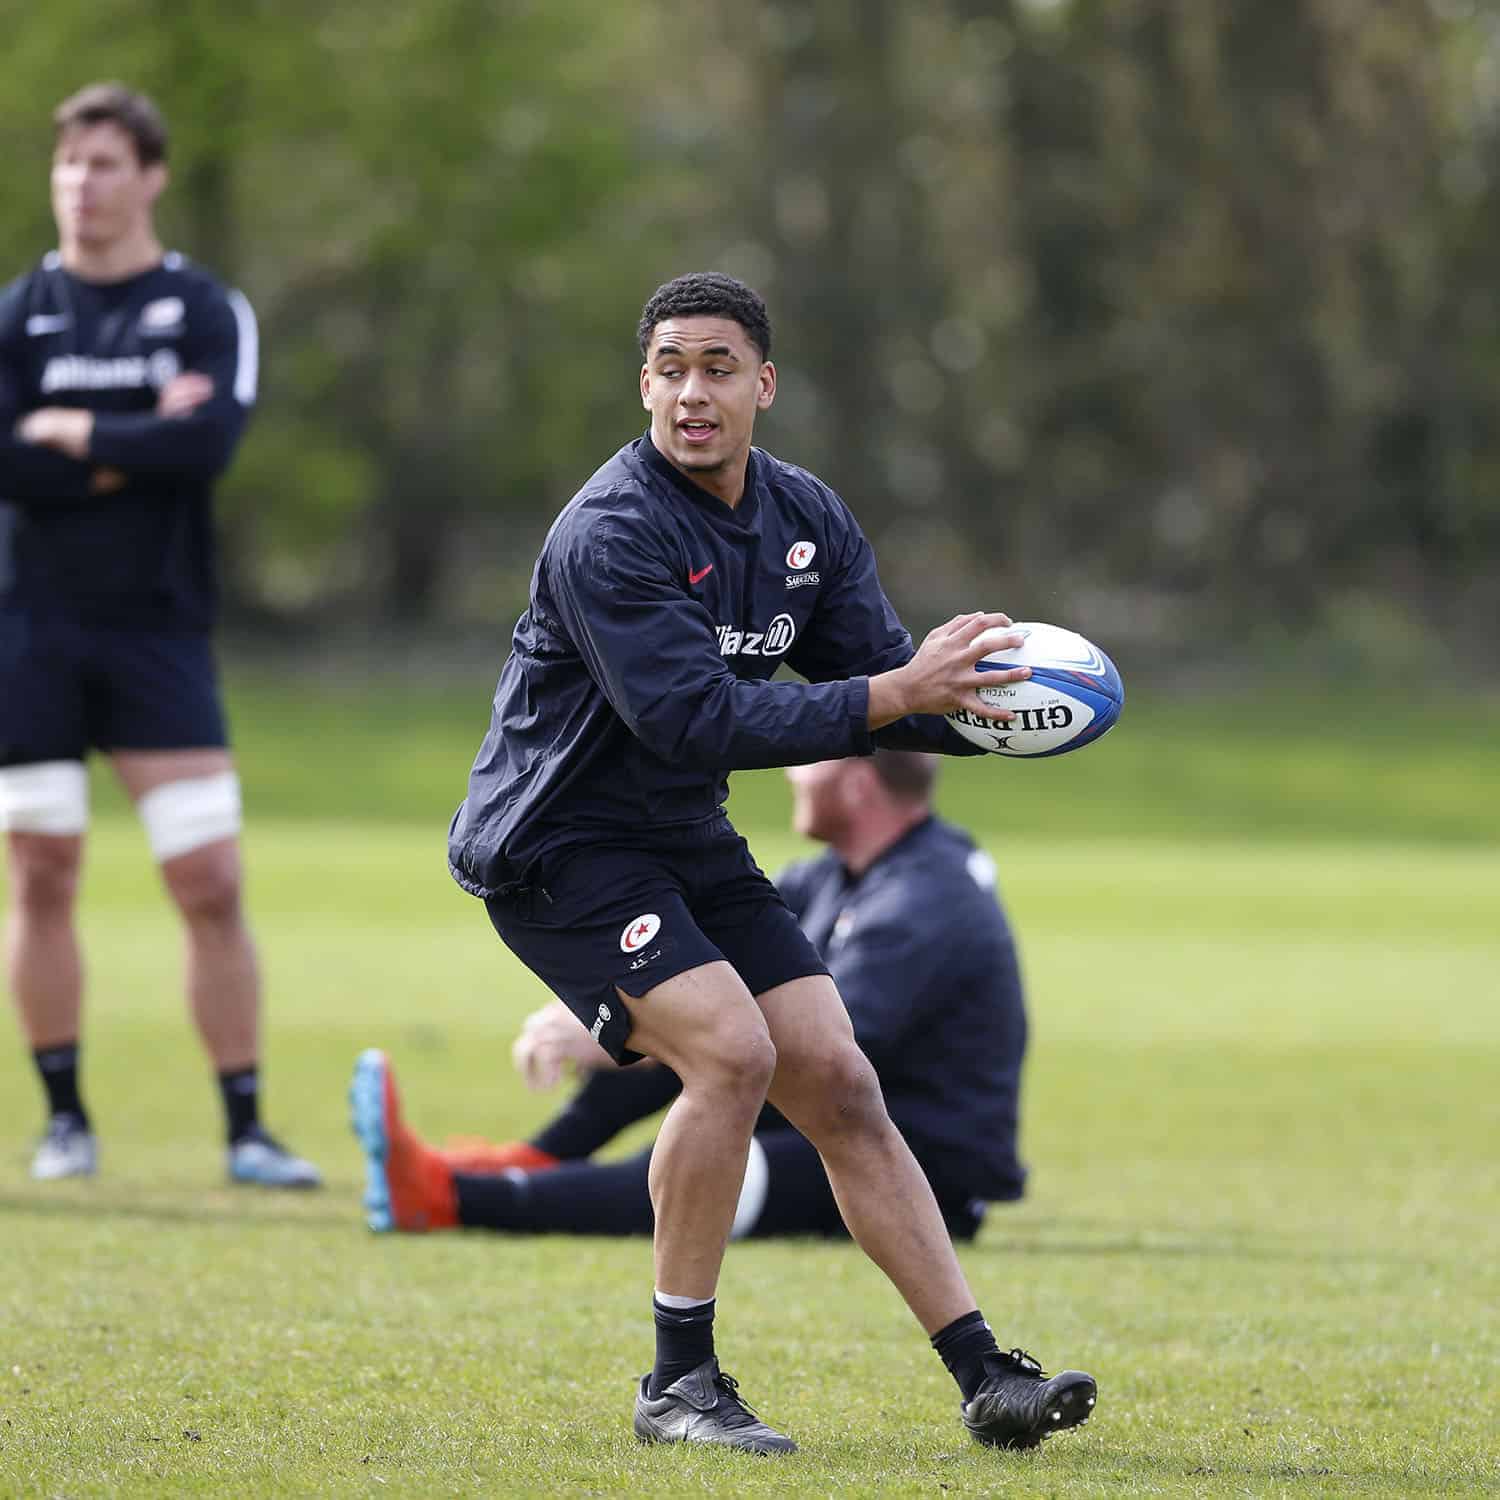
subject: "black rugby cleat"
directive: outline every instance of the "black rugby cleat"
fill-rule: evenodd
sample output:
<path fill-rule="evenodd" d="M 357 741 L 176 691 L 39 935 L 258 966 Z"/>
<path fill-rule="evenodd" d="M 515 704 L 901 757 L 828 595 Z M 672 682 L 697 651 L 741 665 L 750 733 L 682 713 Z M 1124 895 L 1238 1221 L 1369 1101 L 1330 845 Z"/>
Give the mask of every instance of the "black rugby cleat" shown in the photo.
<path fill-rule="evenodd" d="M 761 1421 L 738 1394 L 736 1380 L 720 1371 L 717 1359 L 713 1357 L 667 1387 L 659 1398 L 648 1397 L 649 1375 L 643 1376 L 635 1399 L 633 1431 L 642 1442 L 704 1442 L 720 1444 L 762 1454 L 795 1452 L 796 1444 Z"/>
<path fill-rule="evenodd" d="M 1098 1391 L 1093 1377 L 1070 1369 L 1048 1379 L 1040 1364 L 1023 1350 L 1013 1349 L 1007 1354 L 986 1357 L 987 1377 L 973 1397 L 961 1406 L 963 1422 L 975 1440 L 985 1445 L 1013 1450 L 1034 1448 L 1049 1436 L 1087 1421 L 1095 1405 Z"/>

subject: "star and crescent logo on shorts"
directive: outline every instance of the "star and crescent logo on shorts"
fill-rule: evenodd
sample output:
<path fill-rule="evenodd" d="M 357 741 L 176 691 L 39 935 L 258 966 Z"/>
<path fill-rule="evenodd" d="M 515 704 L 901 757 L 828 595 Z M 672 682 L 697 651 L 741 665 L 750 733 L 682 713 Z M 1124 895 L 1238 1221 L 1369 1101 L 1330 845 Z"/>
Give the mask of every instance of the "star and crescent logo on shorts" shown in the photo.
<path fill-rule="evenodd" d="M 648 912 L 639 916 L 626 925 L 620 937 L 620 949 L 627 954 L 635 954 L 655 937 L 661 926 L 661 920 L 658 914 Z"/>

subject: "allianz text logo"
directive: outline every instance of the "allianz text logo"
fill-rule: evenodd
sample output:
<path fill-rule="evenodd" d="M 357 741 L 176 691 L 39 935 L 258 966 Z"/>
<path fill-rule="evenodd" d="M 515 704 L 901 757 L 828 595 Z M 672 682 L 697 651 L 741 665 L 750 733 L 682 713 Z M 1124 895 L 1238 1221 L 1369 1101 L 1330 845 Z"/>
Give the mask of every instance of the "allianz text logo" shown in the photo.
<path fill-rule="evenodd" d="M 48 360 L 41 377 L 40 388 L 45 395 L 61 391 L 162 388 L 181 372 L 179 356 L 173 350 L 159 350 L 151 355 L 102 358 L 79 355 L 59 355 Z"/>
<path fill-rule="evenodd" d="M 716 627 L 721 655 L 728 657 L 739 655 L 756 656 L 781 656 L 789 649 L 795 637 L 796 627 L 790 615 L 782 613 L 775 616 L 763 632 L 747 631 L 728 626 Z"/>

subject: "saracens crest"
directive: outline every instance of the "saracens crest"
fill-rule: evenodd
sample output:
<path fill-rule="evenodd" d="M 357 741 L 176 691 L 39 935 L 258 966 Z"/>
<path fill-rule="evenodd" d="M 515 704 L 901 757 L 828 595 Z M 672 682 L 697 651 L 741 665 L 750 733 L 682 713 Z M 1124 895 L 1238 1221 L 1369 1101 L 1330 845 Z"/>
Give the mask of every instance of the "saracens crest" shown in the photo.
<path fill-rule="evenodd" d="M 622 951 L 628 954 L 636 953 L 656 936 L 661 926 L 661 918 L 657 913 L 648 912 L 642 914 L 627 924 L 621 934 L 619 944 Z"/>

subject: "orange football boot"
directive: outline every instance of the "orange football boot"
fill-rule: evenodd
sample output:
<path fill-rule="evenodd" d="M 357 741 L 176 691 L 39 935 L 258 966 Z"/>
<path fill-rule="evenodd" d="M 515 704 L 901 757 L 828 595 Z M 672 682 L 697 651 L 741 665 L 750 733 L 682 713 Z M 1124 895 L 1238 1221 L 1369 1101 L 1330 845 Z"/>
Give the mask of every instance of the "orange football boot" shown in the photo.
<path fill-rule="evenodd" d="M 366 1156 L 367 1178 L 364 1202 L 369 1228 L 378 1232 L 420 1232 L 458 1227 L 457 1206 L 452 1170 L 440 1153 L 423 1142 L 402 1121 L 398 1094 L 388 1059 L 379 1049 L 368 1049 L 358 1058 L 350 1090 L 351 1122 Z"/>

